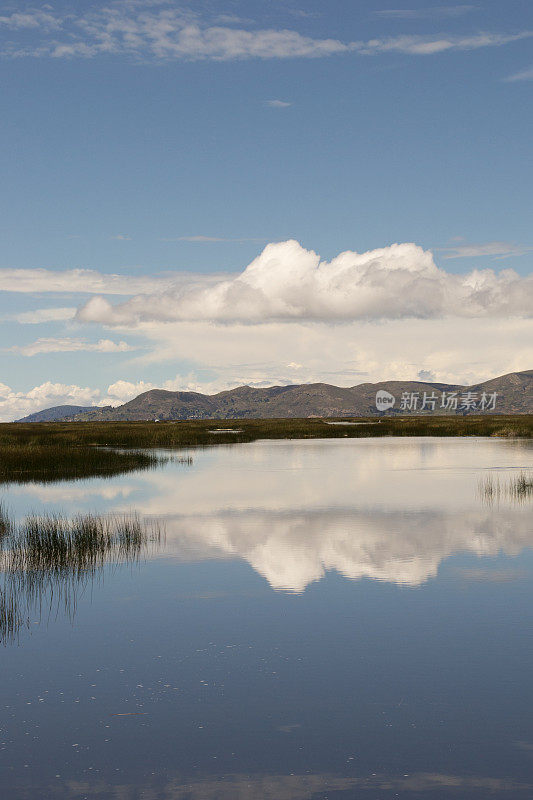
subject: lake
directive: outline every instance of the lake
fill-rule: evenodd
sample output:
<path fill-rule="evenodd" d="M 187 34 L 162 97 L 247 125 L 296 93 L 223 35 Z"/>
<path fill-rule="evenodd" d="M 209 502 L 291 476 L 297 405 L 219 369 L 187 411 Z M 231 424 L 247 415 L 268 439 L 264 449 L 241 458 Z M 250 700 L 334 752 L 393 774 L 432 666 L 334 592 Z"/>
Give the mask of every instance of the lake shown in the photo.
<path fill-rule="evenodd" d="M 0 794 L 5 798 L 136 800 L 267 800 L 429 798 L 530 798 L 533 794 L 533 633 L 533 506 L 530 496 L 513 494 L 510 483 L 521 473 L 533 470 L 532 441 L 488 438 L 342 438 L 318 440 L 267 441 L 174 451 L 159 469 L 83 481 L 5 485 L 0 496 L 13 519 L 22 522 L 27 514 L 133 514 L 154 532 L 134 557 L 117 557 L 86 575 L 59 573 L 29 582 L 27 568 L 20 570 L 13 586 L 22 621 L 0 647 Z"/>

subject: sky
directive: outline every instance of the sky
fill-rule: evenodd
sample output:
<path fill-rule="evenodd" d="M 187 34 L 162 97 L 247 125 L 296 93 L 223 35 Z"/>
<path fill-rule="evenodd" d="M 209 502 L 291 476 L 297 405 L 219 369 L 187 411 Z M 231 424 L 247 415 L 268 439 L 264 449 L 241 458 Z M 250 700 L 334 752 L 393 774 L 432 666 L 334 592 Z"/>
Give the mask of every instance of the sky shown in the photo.
<path fill-rule="evenodd" d="M 490 0 L 469 4 L 389 0 L 232 0 L 23 3 L 0 3 L 0 336 L 0 420 L 10 420 L 55 404 L 117 405 L 152 387 L 214 392 L 244 384 L 256 386 L 323 381 L 343 386 L 388 379 L 415 379 L 470 383 L 533 367 L 532 178 L 533 5 L 527 0 Z"/>

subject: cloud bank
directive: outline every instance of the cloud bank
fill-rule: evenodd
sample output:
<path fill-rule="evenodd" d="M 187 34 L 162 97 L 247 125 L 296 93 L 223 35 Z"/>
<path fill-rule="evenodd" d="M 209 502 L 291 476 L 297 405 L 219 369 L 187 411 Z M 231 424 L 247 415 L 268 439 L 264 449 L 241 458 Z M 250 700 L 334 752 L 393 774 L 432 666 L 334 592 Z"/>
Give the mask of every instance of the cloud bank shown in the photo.
<path fill-rule="evenodd" d="M 111 326 L 132 326 L 145 322 L 206 321 L 223 323 L 240 322 L 249 324 L 279 321 L 313 321 L 346 322 L 358 320 L 439 319 L 450 317 L 531 317 L 533 308 L 533 276 L 522 277 L 508 268 L 497 273 L 490 269 L 476 270 L 464 275 L 451 274 L 437 267 L 431 253 L 412 243 L 397 244 L 363 253 L 345 251 L 331 261 L 322 261 L 317 253 L 304 248 L 295 240 L 267 245 L 261 254 L 239 275 L 204 286 L 182 284 L 155 294 L 139 294 L 124 302 L 113 305 L 103 296 L 92 297 L 77 313 L 77 321 L 98 323 Z"/>
<path fill-rule="evenodd" d="M 292 240 L 268 245 L 242 272 L 230 275 L 173 273 L 161 277 L 108 275 L 90 270 L 0 270 L 0 289 L 25 293 L 86 294 L 86 300 L 75 313 L 70 306 L 29 311 L 3 317 L 19 322 L 56 324 L 58 330 L 19 349 L 19 355 L 81 351 L 127 353 L 129 335 L 143 338 L 142 354 L 132 363 L 117 362 L 114 384 L 89 389 L 74 385 L 69 373 L 55 372 L 47 386 L 69 387 L 49 396 L 40 385 L 21 393 L 6 388 L 0 402 L 0 419 L 8 420 L 59 403 L 86 404 L 78 398 L 89 392 L 94 404 L 119 405 L 151 387 L 212 393 L 242 385 L 263 386 L 325 382 L 344 387 L 387 379 L 429 379 L 442 382 L 471 384 L 513 371 L 531 369 L 533 361 L 533 275 L 521 276 L 512 270 L 479 269 L 459 276 L 436 266 L 432 253 L 408 242 L 361 253 L 349 250 L 328 261 Z M 448 255 L 495 258 L 514 247 L 506 243 L 493 242 L 486 245 L 457 245 Z M 72 338 L 72 325 L 102 326 L 99 337 Z M 121 332 L 118 343 L 106 331 L 107 327 Z"/>

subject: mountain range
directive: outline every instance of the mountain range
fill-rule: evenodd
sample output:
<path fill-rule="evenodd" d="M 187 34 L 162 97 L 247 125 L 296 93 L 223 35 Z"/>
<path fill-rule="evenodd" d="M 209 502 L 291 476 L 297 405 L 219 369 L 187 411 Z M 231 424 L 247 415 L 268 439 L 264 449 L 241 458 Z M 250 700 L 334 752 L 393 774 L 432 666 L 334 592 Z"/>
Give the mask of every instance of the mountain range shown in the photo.
<path fill-rule="evenodd" d="M 475 413 L 481 411 L 500 414 L 533 413 L 533 370 L 512 373 L 470 386 L 420 381 L 388 381 L 377 383 L 366 383 L 346 388 L 322 383 L 256 388 L 244 386 L 210 395 L 194 392 L 152 389 L 117 407 L 93 407 L 61 406 L 41 411 L 23 418 L 18 422 L 75 421 L 125 421 L 262 418 L 282 418 L 375 416 L 381 413 L 376 407 L 376 392 L 384 392 L 393 398 L 394 402 L 386 413 Z"/>

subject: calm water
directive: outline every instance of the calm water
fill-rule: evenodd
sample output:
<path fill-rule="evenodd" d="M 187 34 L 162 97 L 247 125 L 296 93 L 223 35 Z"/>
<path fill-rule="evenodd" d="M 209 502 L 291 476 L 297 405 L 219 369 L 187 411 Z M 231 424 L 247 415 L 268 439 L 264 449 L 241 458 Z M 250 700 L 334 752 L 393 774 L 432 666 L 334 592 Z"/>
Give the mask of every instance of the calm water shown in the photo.
<path fill-rule="evenodd" d="M 30 623 L 0 649 L 0 796 L 8 798 L 112 798 L 116 800 L 305 800 L 309 798 L 531 798 L 533 794 L 533 635 L 533 503 L 515 501 L 504 491 L 510 478 L 533 467 L 533 446 L 527 442 L 480 439 L 348 439 L 315 441 L 267 442 L 189 450 L 192 464 L 170 463 L 158 471 L 81 482 L 3 487 L 3 498 L 14 518 L 41 511 L 139 512 L 142 518 L 162 520 L 167 539 L 151 545 L 140 563 L 110 566 L 90 581 L 25 599 Z M 491 503 L 479 488 L 487 476 L 501 483 L 502 493 Z"/>

